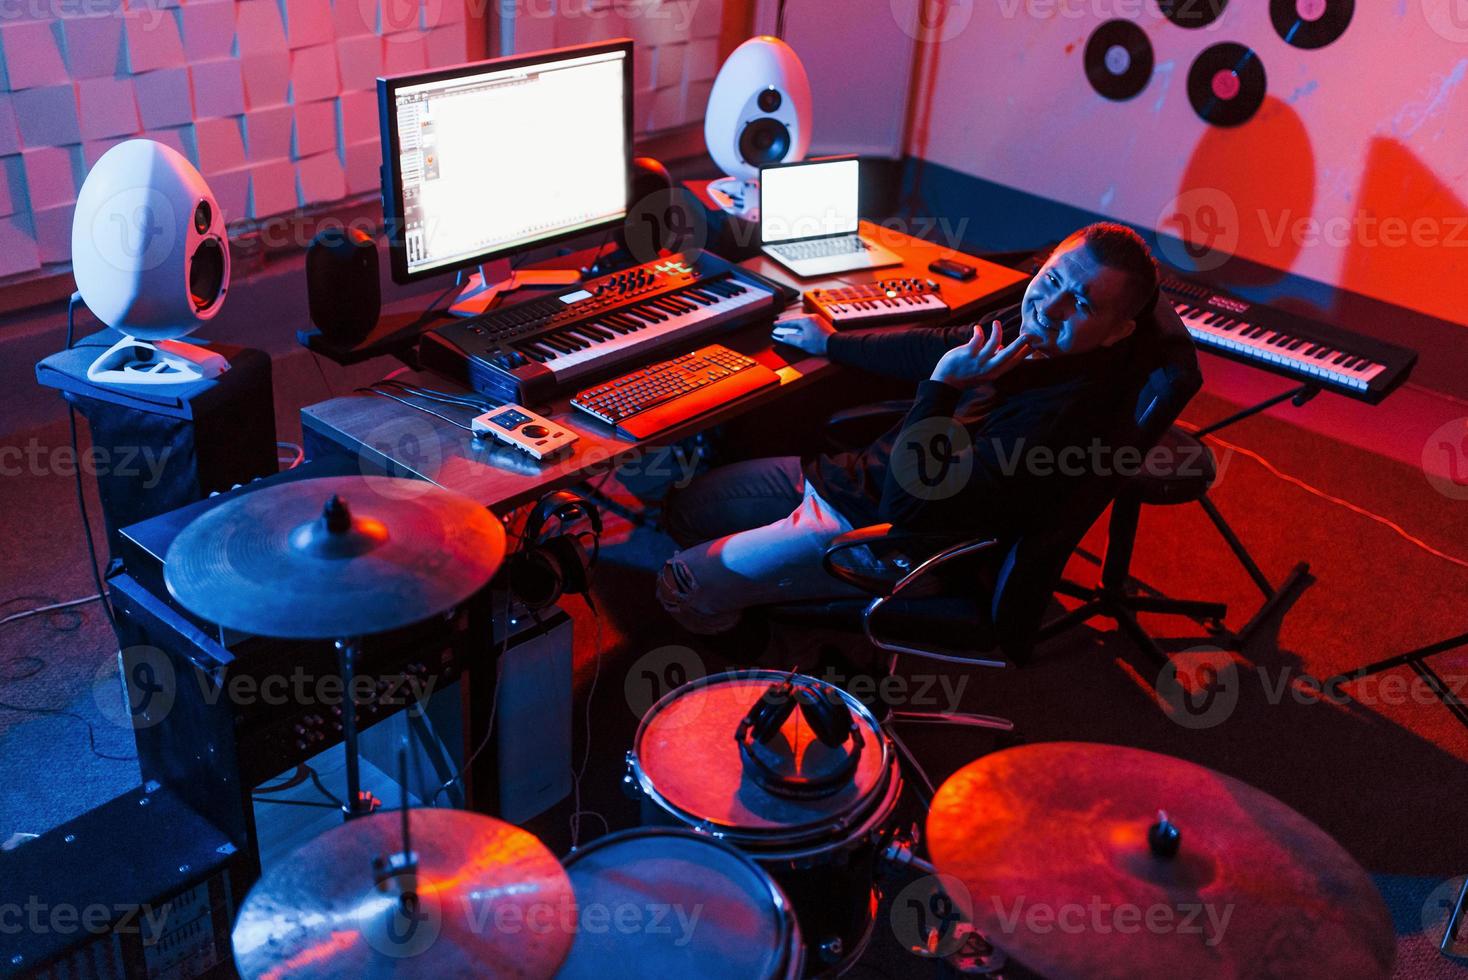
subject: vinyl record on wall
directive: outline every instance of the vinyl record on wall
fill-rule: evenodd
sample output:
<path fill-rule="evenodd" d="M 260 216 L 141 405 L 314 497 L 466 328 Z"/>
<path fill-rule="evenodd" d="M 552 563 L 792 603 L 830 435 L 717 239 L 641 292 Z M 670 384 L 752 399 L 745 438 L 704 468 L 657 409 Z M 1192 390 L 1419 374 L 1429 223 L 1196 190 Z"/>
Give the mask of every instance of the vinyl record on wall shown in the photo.
<path fill-rule="evenodd" d="M 1131 99 L 1144 90 L 1152 75 L 1154 64 L 1153 49 L 1144 31 L 1133 22 L 1122 20 L 1111 20 L 1098 27 L 1087 42 L 1084 54 L 1085 74 L 1095 90 L 1105 98 L 1120 101 Z"/>
<path fill-rule="evenodd" d="M 1174 24 L 1183 28 L 1194 29 L 1205 27 L 1215 22 L 1227 6 L 1230 0 L 1157 0 L 1161 13 Z"/>
<path fill-rule="evenodd" d="M 1264 66 L 1256 53 L 1241 44 L 1226 42 L 1206 48 L 1194 62 L 1189 72 L 1187 85 L 1190 102 L 1199 116 L 1205 121 L 1221 127 L 1237 126 L 1249 120 L 1261 106 L 1265 96 L 1267 84 Z"/>
<path fill-rule="evenodd" d="M 1318 49 L 1335 41 L 1345 32 L 1353 16 L 1355 0 L 1271 0 L 1270 13 L 1274 28 L 1287 43 L 1302 49 Z"/>

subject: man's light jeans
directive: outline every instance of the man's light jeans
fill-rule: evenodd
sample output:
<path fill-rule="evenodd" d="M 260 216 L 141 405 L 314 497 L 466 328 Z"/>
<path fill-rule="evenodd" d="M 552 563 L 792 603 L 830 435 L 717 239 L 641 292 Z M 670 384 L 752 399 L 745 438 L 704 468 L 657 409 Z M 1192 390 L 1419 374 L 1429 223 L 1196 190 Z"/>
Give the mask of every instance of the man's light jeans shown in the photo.
<path fill-rule="evenodd" d="M 866 594 L 826 573 L 821 560 L 832 539 L 854 527 L 799 476 L 798 464 L 788 476 L 791 500 L 799 493 L 799 503 L 787 516 L 764 525 L 727 534 L 680 551 L 666 562 L 658 579 L 658 597 L 667 611 L 691 632 L 707 634 L 722 632 L 735 626 L 743 609 L 753 606 L 810 599 L 860 596 Z M 842 555 L 843 564 L 863 571 L 878 572 L 879 564 L 866 548 L 857 548 Z M 770 460 L 771 464 L 789 469 L 791 462 Z M 741 499 L 736 489 L 732 502 Z"/>

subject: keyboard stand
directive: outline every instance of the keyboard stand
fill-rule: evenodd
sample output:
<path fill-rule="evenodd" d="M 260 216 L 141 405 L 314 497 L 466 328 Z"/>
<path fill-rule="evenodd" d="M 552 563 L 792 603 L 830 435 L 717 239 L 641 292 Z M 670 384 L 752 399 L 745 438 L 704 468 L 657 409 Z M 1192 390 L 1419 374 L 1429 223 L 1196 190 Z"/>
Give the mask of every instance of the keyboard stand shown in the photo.
<path fill-rule="evenodd" d="M 1244 646 L 1285 600 L 1295 598 L 1309 583 L 1309 562 L 1298 562 L 1278 587 L 1273 586 L 1206 492 L 1198 502 L 1233 553 L 1263 595 L 1263 602 L 1243 628 L 1233 634 L 1237 646 Z M 1235 413 L 1221 420 L 1192 432 L 1192 436 L 1200 440 L 1207 436 L 1286 401 L 1297 407 L 1305 405 L 1321 392 L 1321 387 L 1307 382 Z"/>

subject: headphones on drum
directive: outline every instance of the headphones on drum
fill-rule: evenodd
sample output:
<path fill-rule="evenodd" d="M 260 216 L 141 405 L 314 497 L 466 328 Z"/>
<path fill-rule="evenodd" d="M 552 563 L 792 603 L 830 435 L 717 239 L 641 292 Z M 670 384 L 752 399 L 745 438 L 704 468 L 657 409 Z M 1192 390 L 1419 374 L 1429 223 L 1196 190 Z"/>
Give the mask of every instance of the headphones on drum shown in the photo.
<path fill-rule="evenodd" d="M 575 493 L 562 490 L 548 494 L 540 499 L 526 524 L 522 535 L 523 547 L 511 559 L 507 566 L 509 591 L 526 606 L 537 611 L 549 607 L 566 594 L 585 594 L 589 591 L 592 571 L 598 560 L 603 526 L 601 516 L 595 505 Z M 584 520 L 591 529 L 572 532 L 565 530 L 579 520 Z M 545 528 L 554 521 L 562 532 L 545 538 Z M 588 536 L 592 539 L 589 553 L 582 540 Z"/>
<path fill-rule="evenodd" d="M 771 685 L 754 704 L 740 723 L 735 734 L 743 760 L 761 787 L 776 795 L 800 798 L 822 797 L 837 792 L 851 782 L 864 746 L 863 736 L 848 706 L 838 694 L 828 694 L 818 686 L 819 682 L 792 673 L 788 679 Z M 805 776 L 779 772 L 765 757 L 764 744 L 774 739 L 797 706 L 819 741 L 832 748 L 839 748 L 850 741 L 850 748 L 840 764 L 829 773 L 817 776 Z"/>

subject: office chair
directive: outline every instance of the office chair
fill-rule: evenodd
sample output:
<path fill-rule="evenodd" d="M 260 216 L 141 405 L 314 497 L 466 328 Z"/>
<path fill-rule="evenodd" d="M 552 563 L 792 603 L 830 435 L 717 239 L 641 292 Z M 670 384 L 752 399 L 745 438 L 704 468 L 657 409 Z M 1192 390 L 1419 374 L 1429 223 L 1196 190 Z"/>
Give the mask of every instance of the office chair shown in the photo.
<path fill-rule="evenodd" d="M 876 648 L 889 654 L 889 672 L 904 655 L 985 667 L 1026 664 L 1036 643 L 1071 624 L 1069 616 L 1046 628 L 1040 623 L 1056 590 L 1062 587 L 1063 568 L 1088 529 L 1129 485 L 1129 477 L 1110 472 L 1088 474 L 1049 523 L 1009 540 L 981 538 L 960 540 L 877 525 L 856 529 L 831 541 L 823 560 L 827 573 L 867 593 L 865 597 L 777 605 L 764 608 L 769 622 L 861 633 Z M 1144 453 L 1169 436 L 1171 426 L 1203 383 L 1191 337 L 1175 315 L 1161 317 L 1149 331 L 1151 343 L 1139 348 L 1150 361 L 1141 368 L 1133 415 L 1111 435 L 1112 446 L 1134 446 Z M 887 402 L 837 413 L 828 424 L 828 438 L 850 446 L 891 426 L 908 409 L 905 402 Z M 896 569 L 895 579 L 854 571 L 840 563 L 842 553 L 864 545 Z M 973 726 L 1007 732 L 1014 727 L 1007 719 L 979 715 L 957 720 Z M 894 720 L 950 720 L 939 717 L 893 712 Z M 967 641 L 961 649 L 953 645 L 954 637 Z M 900 555 L 927 555 L 915 561 Z"/>

